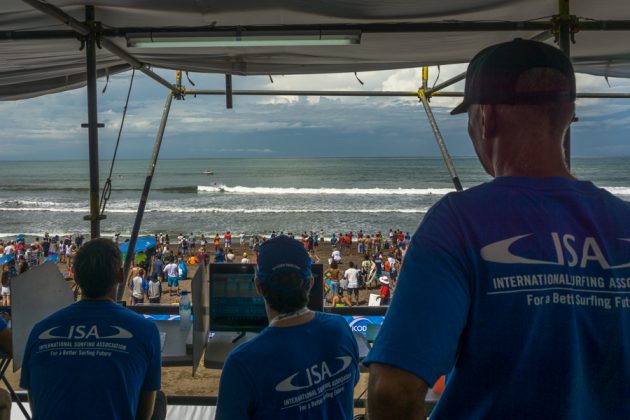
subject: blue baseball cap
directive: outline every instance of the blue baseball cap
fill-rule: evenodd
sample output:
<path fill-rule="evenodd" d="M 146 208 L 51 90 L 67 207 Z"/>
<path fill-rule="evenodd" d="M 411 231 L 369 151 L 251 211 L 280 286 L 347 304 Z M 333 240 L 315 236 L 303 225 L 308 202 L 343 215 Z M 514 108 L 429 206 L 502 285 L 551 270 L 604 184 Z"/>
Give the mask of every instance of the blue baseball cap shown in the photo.
<path fill-rule="evenodd" d="M 260 247 L 257 259 L 257 277 L 262 284 L 267 283 L 275 273 L 288 271 L 292 271 L 301 274 L 305 283 L 310 281 L 311 275 L 311 259 L 302 243 L 285 235 L 281 235 L 265 241 Z"/>

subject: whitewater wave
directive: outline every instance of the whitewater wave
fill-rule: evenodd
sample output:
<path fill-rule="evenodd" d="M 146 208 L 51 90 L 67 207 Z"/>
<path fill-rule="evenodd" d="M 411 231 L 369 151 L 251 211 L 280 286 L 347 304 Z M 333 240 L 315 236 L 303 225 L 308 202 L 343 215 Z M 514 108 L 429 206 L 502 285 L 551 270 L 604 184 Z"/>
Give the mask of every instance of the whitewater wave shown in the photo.
<path fill-rule="evenodd" d="M 423 189 L 405 188 L 297 188 L 291 187 L 287 188 L 277 187 L 254 187 L 236 186 L 232 187 L 223 185 L 217 185 L 215 186 L 198 186 L 196 191 L 204 193 L 224 193 L 247 194 L 272 195 L 283 195 L 287 194 L 306 195 L 410 195 L 443 195 L 456 190 L 449 188 L 427 188 Z"/>
<path fill-rule="evenodd" d="M 615 195 L 628 196 L 630 196 L 630 188 L 626 187 L 608 187 L 604 186 L 606 187 L 600 187 Z"/>
<path fill-rule="evenodd" d="M 254 213 L 258 214 L 313 213 L 399 213 L 421 214 L 426 212 L 429 208 L 411 209 L 388 209 L 384 208 L 366 209 L 294 209 L 262 208 L 253 209 L 245 208 L 235 208 L 231 209 L 221 208 L 177 208 L 161 207 L 157 208 L 146 209 L 144 213 L 212 213 L 216 214 L 225 213 L 240 213 L 247 214 Z M 85 207 L 66 207 L 53 206 L 49 207 L 0 207 L 0 211 L 15 212 L 41 212 L 64 213 L 89 213 L 89 208 Z M 117 209 L 113 208 L 107 210 L 106 213 L 121 213 L 136 214 L 137 208 Z"/>
<path fill-rule="evenodd" d="M 89 192 L 89 187 L 70 187 L 47 185 L 0 185 L 0 191 L 37 192 L 53 191 L 58 192 Z M 184 186 L 164 187 L 152 188 L 151 191 L 156 191 L 178 193 L 193 193 L 197 192 L 197 187 L 193 185 L 194 186 Z M 115 184 L 112 188 L 112 192 L 139 192 L 143 190 L 141 187 L 116 187 Z"/>

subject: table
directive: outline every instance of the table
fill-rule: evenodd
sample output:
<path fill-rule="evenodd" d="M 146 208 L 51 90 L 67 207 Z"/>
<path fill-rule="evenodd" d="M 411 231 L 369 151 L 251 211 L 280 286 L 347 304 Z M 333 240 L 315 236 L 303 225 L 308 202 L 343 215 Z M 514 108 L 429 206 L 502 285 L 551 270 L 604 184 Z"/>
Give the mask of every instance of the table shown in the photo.
<path fill-rule="evenodd" d="M 192 366 L 193 361 L 192 354 L 192 345 L 193 327 L 189 328 L 188 331 L 181 331 L 179 321 L 156 320 L 155 323 L 160 333 L 164 340 L 164 344 L 162 350 L 162 366 Z"/>
<path fill-rule="evenodd" d="M 207 342 L 204 360 L 204 367 L 214 369 L 222 369 L 225 360 L 227 356 L 233 349 L 246 342 L 256 337 L 259 333 L 247 332 L 211 332 Z"/>

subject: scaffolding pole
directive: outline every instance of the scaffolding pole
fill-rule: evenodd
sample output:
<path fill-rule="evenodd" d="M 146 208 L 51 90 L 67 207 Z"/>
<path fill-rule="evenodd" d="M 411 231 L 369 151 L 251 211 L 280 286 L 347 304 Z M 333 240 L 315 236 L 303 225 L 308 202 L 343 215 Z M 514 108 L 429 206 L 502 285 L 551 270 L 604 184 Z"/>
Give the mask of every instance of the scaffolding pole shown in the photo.
<path fill-rule="evenodd" d="M 570 48 L 571 40 L 571 20 L 569 4 L 569 0 L 559 0 L 558 32 L 559 30 L 558 39 L 559 49 L 564 52 L 569 59 L 571 58 Z M 571 168 L 571 128 L 569 124 L 564 136 L 563 144 L 565 163 L 569 171 Z"/>
<path fill-rule="evenodd" d="M 86 61 L 88 121 L 87 125 L 88 131 L 89 167 L 89 196 L 90 214 L 84 218 L 90 221 L 90 239 L 100 238 L 100 196 L 98 146 L 98 117 L 96 85 L 97 72 L 96 71 L 96 40 L 91 36 L 87 36 L 85 41 Z M 94 6 L 86 6 L 85 10 L 86 22 L 92 22 L 94 19 Z"/>
<path fill-rule="evenodd" d="M 422 80 L 422 87 L 418 90 L 417 95 L 423 105 L 426 114 L 437 142 L 439 148 L 452 181 L 457 191 L 463 191 L 462 185 L 457 173 L 451 157 L 449 153 L 438 125 L 433 114 L 425 92 L 428 82 L 428 67 L 423 67 Z"/>
<path fill-rule="evenodd" d="M 135 247 L 140 229 L 154 174 L 168 118 L 173 97 L 173 92 L 169 91 L 164 107 L 162 116 L 159 128 L 152 152 L 152 157 L 147 172 L 144 185 L 134 223 L 129 241 L 123 269 L 124 277 L 123 283 L 119 284 L 117 292 L 117 301 L 122 300 L 134 254 Z"/>

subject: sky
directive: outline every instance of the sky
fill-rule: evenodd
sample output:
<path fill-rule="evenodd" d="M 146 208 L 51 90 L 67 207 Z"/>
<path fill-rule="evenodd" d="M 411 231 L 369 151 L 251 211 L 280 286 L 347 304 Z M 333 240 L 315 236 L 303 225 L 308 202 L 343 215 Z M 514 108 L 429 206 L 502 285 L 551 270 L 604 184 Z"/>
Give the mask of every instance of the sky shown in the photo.
<path fill-rule="evenodd" d="M 272 96 L 234 96 L 234 109 L 226 109 L 224 96 L 189 96 L 182 100 L 173 102 L 159 159 L 242 157 L 348 157 L 441 156 L 422 106 L 416 98 L 371 98 Z M 88 157 L 87 130 L 80 125 L 87 122 L 86 92 L 85 88 L 21 101 L 0 102 L 0 143 L 4 147 L 0 160 L 82 160 Z M 572 156 L 630 156 L 630 99 L 584 99 L 577 102 L 578 121 L 572 125 Z M 386 71 L 336 74 L 296 76 L 273 76 L 273 81 L 267 76 L 233 76 L 233 89 L 304 90 L 355 90 L 370 91 L 415 90 L 420 86 L 420 68 Z M 168 91 L 162 86 L 137 71 L 118 153 L 120 159 L 144 159 L 150 157 Z M 99 130 L 99 158 L 106 160 L 111 158 L 120 126 L 131 71 L 98 81 L 99 120 L 106 127 Z M 475 156 L 466 129 L 466 114 L 451 117 L 448 113 L 461 99 L 436 97 L 430 102 L 451 156 Z M 578 92 L 630 92 L 630 79 L 612 79 L 578 74 Z M 194 86 L 184 77 L 187 88 L 224 89 L 224 75 L 189 74 Z M 464 71 L 466 64 L 430 68 L 429 85 L 443 81 Z M 159 70 L 159 74 L 172 82 L 175 78 L 175 71 Z M 446 90 L 463 91 L 463 81 Z"/>

